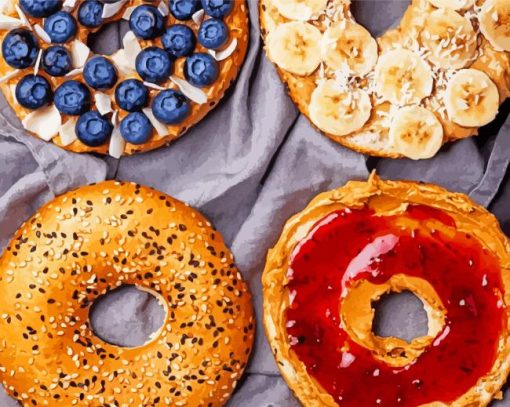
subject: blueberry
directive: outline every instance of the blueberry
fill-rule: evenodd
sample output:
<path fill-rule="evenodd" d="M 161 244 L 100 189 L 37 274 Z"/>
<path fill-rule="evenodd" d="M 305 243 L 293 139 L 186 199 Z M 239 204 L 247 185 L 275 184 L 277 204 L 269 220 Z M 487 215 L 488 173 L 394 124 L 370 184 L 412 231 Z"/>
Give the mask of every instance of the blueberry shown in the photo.
<path fill-rule="evenodd" d="M 89 90 L 83 83 L 73 80 L 69 81 L 65 82 L 56 89 L 54 101 L 55 101 L 55 105 L 60 112 L 67 115 L 80 115 L 91 109 L 91 95 Z"/>
<path fill-rule="evenodd" d="M 79 6 L 78 15 L 78 19 L 81 24 L 86 27 L 93 28 L 98 27 L 102 25 L 103 21 L 102 15 L 104 7 L 102 3 L 96 0 L 87 0 Z"/>
<path fill-rule="evenodd" d="M 115 90 L 116 103 L 124 110 L 131 112 L 139 111 L 148 105 L 149 94 L 148 90 L 141 81 L 134 79 L 129 79 L 120 83 Z"/>
<path fill-rule="evenodd" d="M 176 19 L 181 20 L 190 20 L 195 12 L 196 12 L 202 8 L 200 0 L 169 0 L 169 7 L 172 14 Z"/>
<path fill-rule="evenodd" d="M 77 31 L 77 25 L 76 21 L 73 16 L 69 13 L 64 11 L 59 11 L 46 19 L 44 23 L 44 29 L 50 38 L 53 43 L 65 43 L 71 39 L 76 35 Z"/>
<path fill-rule="evenodd" d="M 29 109 L 35 110 L 47 105 L 53 100 L 53 94 L 50 83 L 43 76 L 30 74 L 21 79 L 17 85 L 16 90 L 16 98 L 20 105 Z"/>
<path fill-rule="evenodd" d="M 163 34 L 165 26 L 165 20 L 163 16 L 156 7 L 149 5 L 139 5 L 132 13 L 130 19 L 130 28 L 138 38 L 148 40 L 153 39 Z"/>
<path fill-rule="evenodd" d="M 6 36 L 2 44 L 2 50 L 3 56 L 8 65 L 17 69 L 24 69 L 33 66 L 36 62 L 39 51 L 39 46 L 36 38 L 30 31 L 23 29 L 16 29 L 9 32 Z"/>
<path fill-rule="evenodd" d="M 203 53 L 196 53 L 186 59 L 184 67 L 184 74 L 187 81 L 196 86 L 201 87 L 205 87 L 210 85 L 218 78 L 219 72 L 218 63 L 211 55 Z"/>
<path fill-rule="evenodd" d="M 202 6 L 206 14 L 212 17 L 217 18 L 222 18 L 229 14 L 233 10 L 234 0 L 201 0 Z"/>
<path fill-rule="evenodd" d="M 168 80 L 172 70 L 172 62 L 168 54 L 165 50 L 155 47 L 149 47 L 139 53 L 136 59 L 136 69 L 140 76 L 146 81 L 156 83 L 162 83 Z"/>
<path fill-rule="evenodd" d="M 201 25 L 198 32 L 198 40 L 205 48 L 212 49 L 217 49 L 223 46 L 227 42 L 229 35 L 229 31 L 227 26 L 221 19 L 212 18 L 204 21 Z"/>
<path fill-rule="evenodd" d="M 76 125 L 76 134 L 79 140 L 84 144 L 91 147 L 97 147 L 105 144 L 113 131 L 113 127 L 110 121 L 104 117 L 97 111 L 89 111 L 80 116 Z"/>
<path fill-rule="evenodd" d="M 83 75 L 86 82 L 89 86 L 97 90 L 105 90 L 113 88 L 118 79 L 116 68 L 107 58 L 100 56 L 96 56 L 88 61 L 85 66 Z"/>
<path fill-rule="evenodd" d="M 172 89 L 169 89 L 161 92 L 153 99 L 152 109 L 155 117 L 164 124 L 177 124 L 183 121 L 190 114 L 190 107 L 188 99 L 182 94 Z"/>
<path fill-rule="evenodd" d="M 132 144 L 138 145 L 147 142 L 152 134 L 153 128 L 148 118 L 142 113 L 138 112 L 133 112 L 135 113 L 131 113 L 121 121 L 120 127 L 120 131 L 123 138 L 128 142 Z"/>
<path fill-rule="evenodd" d="M 61 0 L 20 0 L 21 7 L 26 13 L 32 17 L 37 18 L 46 18 L 60 10 L 63 4 Z"/>
<path fill-rule="evenodd" d="M 162 39 L 162 45 L 172 58 L 176 58 L 191 55 L 196 46 L 196 39 L 193 31 L 187 25 L 177 24 L 168 28 Z"/>
<path fill-rule="evenodd" d="M 68 50 L 62 46 L 51 46 L 44 51 L 41 62 L 44 70 L 50 75 L 56 77 L 60 77 L 64 76 L 72 70 L 72 58 Z"/>

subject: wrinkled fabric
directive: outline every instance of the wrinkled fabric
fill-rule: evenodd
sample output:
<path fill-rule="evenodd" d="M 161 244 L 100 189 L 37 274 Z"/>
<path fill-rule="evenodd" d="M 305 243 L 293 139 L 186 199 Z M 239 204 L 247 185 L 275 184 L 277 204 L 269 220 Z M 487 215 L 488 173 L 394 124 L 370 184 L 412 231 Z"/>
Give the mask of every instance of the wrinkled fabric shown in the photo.
<path fill-rule="evenodd" d="M 297 401 L 281 378 L 264 336 L 262 324 L 262 300 L 260 279 L 267 251 L 276 241 L 286 219 L 303 208 L 317 193 L 340 186 L 350 179 L 364 180 L 375 168 L 382 178 L 411 179 L 437 183 L 452 190 L 467 193 L 496 214 L 506 233 L 510 233 L 510 180 L 507 174 L 510 154 L 510 120 L 506 120 L 510 104 L 505 104 L 496 122 L 482 130 L 480 136 L 448 145 L 433 159 L 424 161 L 396 160 L 370 158 L 344 148 L 317 133 L 298 112 L 288 97 L 273 67 L 264 57 L 259 36 L 257 1 L 249 1 L 251 17 L 251 41 L 249 53 L 237 82 L 217 108 L 185 136 L 168 147 L 119 160 L 95 156 L 70 153 L 25 134 L 18 120 L 2 98 L 0 102 L 0 250 L 6 245 L 14 232 L 36 209 L 56 195 L 87 184 L 107 179 L 134 181 L 157 188 L 200 209 L 222 233 L 235 254 L 236 260 L 253 293 L 258 324 L 255 350 L 247 374 L 241 382 L 229 405 L 246 407 L 297 406 Z M 127 287 L 101 300 L 94 308 L 92 323 L 102 338 L 127 347 L 141 342 L 160 325 L 161 310 L 148 295 Z M 408 1 L 357 1 L 354 15 L 377 35 L 398 21 Z M 111 51 L 118 47 L 120 35 L 114 25 L 107 28 L 107 41 L 101 41 L 96 51 Z M 406 333 L 416 331 L 423 320 L 409 313 L 404 322 Z M 0 406 L 17 406 L 15 402 L 0 391 Z M 398 334 L 399 327 L 389 320 L 385 329 Z M 496 402 L 498 406 L 510 406 L 510 402 Z"/>

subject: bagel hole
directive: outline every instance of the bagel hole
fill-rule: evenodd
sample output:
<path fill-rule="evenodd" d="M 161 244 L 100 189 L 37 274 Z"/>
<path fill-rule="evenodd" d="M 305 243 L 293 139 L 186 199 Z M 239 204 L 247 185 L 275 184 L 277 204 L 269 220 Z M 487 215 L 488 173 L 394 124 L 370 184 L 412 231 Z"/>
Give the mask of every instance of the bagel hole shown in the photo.
<path fill-rule="evenodd" d="M 122 47 L 122 33 L 126 32 L 125 27 L 128 23 L 124 21 L 115 21 L 103 25 L 97 32 L 90 33 L 87 40 L 87 44 L 93 53 L 100 55 L 112 55 Z"/>
<path fill-rule="evenodd" d="M 422 302 L 415 294 L 409 291 L 405 291 L 401 293 L 389 293 L 382 296 L 378 301 L 371 303 L 375 312 L 373 326 L 373 330 L 374 334 L 380 337 L 396 337 L 404 340 L 409 343 L 414 339 L 428 334 L 428 318 Z"/>
<path fill-rule="evenodd" d="M 92 330 L 97 337 L 110 344 L 122 347 L 135 347 L 144 345 L 151 340 L 151 336 L 161 328 L 166 318 L 166 311 L 155 296 L 149 292 L 140 289 L 134 286 L 126 285 L 113 290 L 97 299 L 91 307 L 89 315 Z"/>
<path fill-rule="evenodd" d="M 411 3 L 411 0 L 353 0 L 351 7 L 351 11 L 356 21 L 367 29 L 371 33 L 373 37 L 377 37 L 383 34 L 388 30 L 399 25 L 401 18 Z"/>

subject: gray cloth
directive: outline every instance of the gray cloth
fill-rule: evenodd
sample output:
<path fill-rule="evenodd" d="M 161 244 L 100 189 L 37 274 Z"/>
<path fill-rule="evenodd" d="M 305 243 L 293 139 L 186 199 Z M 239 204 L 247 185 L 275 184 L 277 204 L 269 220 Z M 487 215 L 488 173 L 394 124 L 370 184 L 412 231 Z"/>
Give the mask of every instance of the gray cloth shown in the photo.
<path fill-rule="evenodd" d="M 404 178 L 435 182 L 453 190 L 469 193 L 478 201 L 495 212 L 506 231 L 510 233 L 510 179 L 505 178 L 510 156 L 510 121 L 500 130 L 501 124 L 507 116 L 509 104 L 503 108 L 498 122 L 483 130 L 481 136 L 446 146 L 434 159 L 417 162 L 368 158 L 337 145 L 314 131 L 306 119 L 299 115 L 287 95 L 272 66 L 263 55 L 259 38 L 257 1 L 250 1 L 251 25 L 251 47 L 238 81 L 219 106 L 184 137 L 167 148 L 119 160 L 69 153 L 24 134 L 17 119 L 2 99 L 0 108 L 0 249 L 6 245 L 15 230 L 42 204 L 56 195 L 85 184 L 113 178 L 139 182 L 159 189 L 191 204 L 206 214 L 223 234 L 235 254 L 238 266 L 249 283 L 254 294 L 258 325 L 256 346 L 248 372 L 229 405 L 246 407 L 293 406 L 299 405 L 280 377 L 264 336 L 261 321 L 261 299 L 260 278 L 267 250 L 274 244 L 286 219 L 301 209 L 319 192 L 340 186 L 350 179 L 365 179 L 374 167 L 383 178 Z M 92 319 L 96 331 L 105 339 L 120 344 L 130 345 L 142 341 L 161 321 L 160 311 L 147 296 L 131 289 L 126 289 L 105 298 L 94 310 Z M 399 18 L 408 1 L 360 1 L 354 14 L 377 35 Z M 423 321 L 415 312 L 403 315 L 404 328 L 388 326 L 384 329 L 413 333 Z M 0 406 L 15 406 L 15 402 L 0 393 Z M 118 43 L 118 35 L 109 44 Z M 404 299 L 404 307 L 412 301 Z"/>

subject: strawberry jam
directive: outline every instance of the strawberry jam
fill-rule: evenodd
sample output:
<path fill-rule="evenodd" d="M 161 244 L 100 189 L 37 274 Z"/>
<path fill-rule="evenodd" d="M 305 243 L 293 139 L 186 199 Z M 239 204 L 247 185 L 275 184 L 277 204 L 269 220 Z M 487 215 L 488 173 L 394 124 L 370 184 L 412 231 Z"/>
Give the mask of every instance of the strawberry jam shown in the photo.
<path fill-rule="evenodd" d="M 456 230 L 454 220 L 444 212 L 424 206 L 412 206 L 403 214 L 392 216 L 375 216 L 371 209 L 347 210 L 331 213 L 316 225 L 306 238 L 297 245 L 292 256 L 288 274 L 289 307 L 286 312 L 288 337 L 293 351 L 305 365 L 309 374 L 342 406 L 415 406 L 435 401 L 452 402 L 476 384 L 478 378 L 489 372 L 495 360 L 499 335 L 504 327 L 506 313 L 501 299 L 504 293 L 498 259 L 480 244 L 476 238 Z M 340 324 L 340 303 L 353 281 L 365 279 L 375 284 L 382 284 L 397 272 L 427 280 L 433 286 L 446 309 L 446 319 L 444 327 L 431 344 L 415 361 L 402 368 L 394 368 L 374 358 L 371 352 L 353 341 Z"/>

